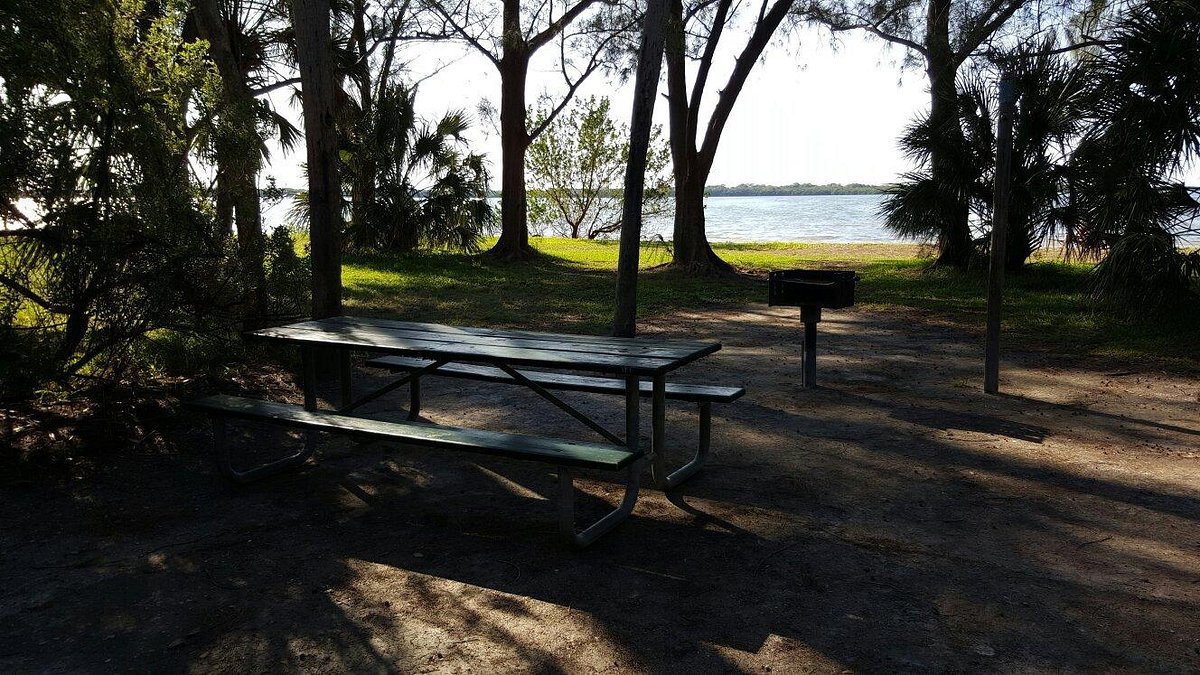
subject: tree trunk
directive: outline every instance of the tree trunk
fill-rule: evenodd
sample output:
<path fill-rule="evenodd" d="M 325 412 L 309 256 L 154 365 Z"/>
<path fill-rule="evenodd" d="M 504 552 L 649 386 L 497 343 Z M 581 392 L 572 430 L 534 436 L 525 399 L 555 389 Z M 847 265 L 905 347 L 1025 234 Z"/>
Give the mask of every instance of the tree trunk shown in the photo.
<path fill-rule="evenodd" d="M 615 336 L 632 337 L 636 334 L 636 290 L 640 253 L 640 240 L 647 157 L 653 120 L 654 102 L 660 77 L 665 36 L 666 14 L 666 0 L 648 0 L 635 84 L 635 93 L 630 125 L 630 142 L 623 189 L 623 205 L 613 330 Z"/>
<path fill-rule="evenodd" d="M 704 187 L 707 171 L 701 177 L 696 146 L 698 123 L 693 117 L 693 111 L 687 91 L 685 51 L 686 45 L 685 27 L 681 0 L 671 0 L 666 26 L 665 55 L 667 75 L 670 144 L 675 192 L 675 207 L 672 252 L 672 266 L 702 274 L 733 270 L 712 252 L 706 238 L 703 207 Z M 702 91 L 695 91 L 692 96 L 700 96 Z"/>
<path fill-rule="evenodd" d="M 705 228 L 704 199 L 705 182 L 707 171 L 698 175 L 693 173 L 687 180 L 675 180 L 675 204 L 673 254 L 672 266 L 697 274 L 722 275 L 736 273 L 735 269 L 716 254 L 712 249 L 707 239 Z"/>
<path fill-rule="evenodd" d="M 502 144 L 501 217 L 501 235 L 489 254 L 504 260 L 522 261 L 531 259 L 535 254 L 528 240 L 527 213 L 527 197 L 525 177 L 525 159 L 530 140 L 526 124 L 526 81 L 529 57 L 521 48 L 509 46 L 500 62 L 501 90 L 500 120 Z"/>
<path fill-rule="evenodd" d="M 742 49 L 711 113 L 704 132 L 702 144 L 697 147 L 701 101 L 725 22 L 725 17 L 733 2 L 718 3 L 703 55 L 696 67 L 696 78 L 690 100 L 687 93 L 685 54 L 687 37 L 681 0 L 671 0 L 666 47 L 671 144 L 676 192 L 676 211 L 674 225 L 673 265 L 693 273 L 726 275 L 736 273 L 735 269 L 716 255 L 707 241 L 703 213 L 703 194 L 724 127 L 754 65 L 793 6 L 793 0 L 776 0 L 765 13 L 760 13 L 751 35 Z"/>
<path fill-rule="evenodd" d="M 247 172 L 239 177 L 239 184 L 236 191 L 236 221 L 239 249 L 244 271 L 249 277 L 249 286 L 246 301 L 249 309 L 243 321 L 244 329 L 249 330 L 259 328 L 268 311 L 268 299 L 264 258 L 265 252 L 265 239 L 262 226 L 260 197 L 256 180 L 256 173 Z"/>
<path fill-rule="evenodd" d="M 341 315 L 341 191 L 337 173 L 338 151 L 337 131 L 335 123 L 335 94 L 332 63 L 329 8 L 328 0 L 293 0 L 297 53 L 301 79 L 309 182 L 310 236 L 312 271 L 312 314 L 315 319 Z"/>
<path fill-rule="evenodd" d="M 226 237 L 234 232 L 234 202 L 227 174 L 221 170 L 219 160 L 216 179 L 215 194 L 217 221 Z"/>
<path fill-rule="evenodd" d="M 955 55 L 950 43 L 950 26 L 951 0 L 930 0 L 927 18 L 927 69 L 931 95 L 930 126 L 933 137 L 947 140 L 931 143 L 930 164 L 931 177 L 946 203 L 942 210 L 944 222 L 938 223 L 939 236 L 937 265 L 965 268 L 970 264 L 974 249 L 969 224 L 969 207 L 962 184 L 962 176 L 967 175 L 962 164 L 965 159 L 965 139 L 961 126 L 956 76 L 960 61 Z"/>
<path fill-rule="evenodd" d="M 235 220 L 239 253 L 248 284 L 244 322 L 247 329 L 255 327 L 267 312 L 267 296 L 263 255 L 265 250 L 257 178 L 261 165 L 253 111 L 254 97 L 233 51 L 231 38 L 217 0 L 195 0 L 193 14 L 198 34 L 209 43 L 209 54 L 221 76 L 222 92 L 221 124 L 226 127 L 226 132 L 237 134 L 236 139 L 227 138 L 217 144 L 216 158 L 218 166 L 217 193 L 216 197 L 218 217 L 225 231 L 229 231 Z"/>
<path fill-rule="evenodd" d="M 365 226 L 369 207 L 374 197 L 376 165 L 373 159 L 373 151 L 377 146 L 374 138 L 368 138 L 366 134 L 376 126 L 371 120 L 374 106 L 372 80 L 369 74 L 359 79 L 359 117 L 355 129 L 358 147 L 355 153 L 353 174 L 350 178 L 351 184 L 351 223 L 359 232 Z M 351 36 L 355 57 L 363 62 L 369 71 L 367 38 L 366 33 L 366 3 L 362 0 L 356 0 L 351 9 L 353 15 Z"/>

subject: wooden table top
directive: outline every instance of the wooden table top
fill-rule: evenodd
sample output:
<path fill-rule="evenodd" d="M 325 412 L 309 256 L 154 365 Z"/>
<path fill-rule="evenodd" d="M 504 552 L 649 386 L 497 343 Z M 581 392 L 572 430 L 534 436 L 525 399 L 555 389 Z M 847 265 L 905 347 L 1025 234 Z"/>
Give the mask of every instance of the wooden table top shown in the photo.
<path fill-rule="evenodd" d="M 624 374 L 654 375 L 670 371 L 719 350 L 722 346 L 717 342 L 665 340 L 651 337 L 623 338 L 550 333 L 519 330 L 465 327 L 361 317 L 340 316 L 326 319 L 306 321 L 254 331 L 251 337 L 309 346 L 337 347 L 383 353 L 416 356 L 431 359 Z"/>

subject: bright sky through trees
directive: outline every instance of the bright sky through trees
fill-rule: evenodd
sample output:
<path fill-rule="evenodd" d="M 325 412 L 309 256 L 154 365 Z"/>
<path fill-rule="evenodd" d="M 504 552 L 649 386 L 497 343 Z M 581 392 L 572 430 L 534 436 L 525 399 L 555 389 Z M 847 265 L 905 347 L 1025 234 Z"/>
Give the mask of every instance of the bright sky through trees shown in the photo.
<path fill-rule="evenodd" d="M 842 34 L 835 51 L 825 30 L 801 28 L 772 43 L 764 60 L 755 68 L 723 134 L 709 184 L 872 183 L 889 183 L 911 167 L 898 151 L 897 140 L 906 124 L 929 105 L 925 79 L 920 72 L 899 68 L 904 52 L 856 34 Z M 421 83 L 417 99 L 418 112 L 428 119 L 440 118 L 448 109 L 463 108 L 473 115 L 482 100 L 499 101 L 499 80 L 494 68 L 479 55 L 456 45 L 425 43 L 405 47 L 412 79 L 420 79 L 445 64 L 440 72 Z M 593 77 L 578 93 L 610 96 L 614 117 L 626 122 L 631 106 L 632 82 L 622 84 L 612 79 Z M 529 82 L 529 99 L 532 104 L 542 90 L 562 91 L 562 80 L 549 49 L 533 60 Z M 499 187 L 500 136 L 486 120 L 477 120 L 470 133 L 473 151 L 486 153 L 491 163 L 492 185 Z M 305 187 L 300 165 L 302 157 L 275 149 L 267 174 L 275 176 L 281 187 Z M 724 70 L 714 68 L 713 81 L 721 81 L 734 62 L 729 53 L 717 57 Z M 654 122 L 667 127 L 668 117 L 662 98 L 666 84 L 662 84 Z M 1200 184 L 1200 168 L 1193 166 L 1188 173 L 1189 184 Z M 290 94 L 277 91 L 277 102 L 286 104 Z M 718 98 L 709 94 L 707 108 Z M 299 119 L 299 110 L 293 107 L 291 116 Z"/>

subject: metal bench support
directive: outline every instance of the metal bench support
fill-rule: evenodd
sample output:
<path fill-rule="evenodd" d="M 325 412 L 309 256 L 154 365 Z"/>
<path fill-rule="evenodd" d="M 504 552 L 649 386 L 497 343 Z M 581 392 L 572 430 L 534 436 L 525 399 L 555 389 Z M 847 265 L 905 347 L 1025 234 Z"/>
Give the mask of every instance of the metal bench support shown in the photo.
<path fill-rule="evenodd" d="M 421 399 L 420 376 L 414 376 L 410 381 L 410 400 L 408 420 L 419 420 L 421 407 Z"/>
<path fill-rule="evenodd" d="M 698 402 L 699 420 L 699 439 L 696 454 L 688 463 L 672 472 L 668 470 L 665 446 L 665 422 L 666 388 L 665 376 L 659 375 L 652 380 L 652 434 L 650 452 L 652 458 L 651 471 L 655 486 L 663 490 L 677 487 L 700 471 L 708 459 L 711 445 L 711 401 Z M 615 444 L 621 445 L 620 440 L 589 418 L 563 402 L 540 385 L 530 381 L 521 371 L 501 365 L 500 369 L 512 378 L 513 383 L 523 385 L 568 413 Z M 627 414 L 625 440 L 624 444 L 632 450 L 637 450 L 638 408 L 640 404 L 639 381 L 638 376 L 627 376 L 625 393 Z M 437 374 L 433 368 L 427 367 L 411 371 L 414 375 L 410 381 L 410 419 L 417 419 L 421 408 L 421 398 L 419 374 Z"/>
<path fill-rule="evenodd" d="M 640 476 L 645 463 L 645 459 L 641 459 L 622 470 L 624 481 L 625 491 L 620 505 L 589 526 L 577 532 L 575 528 L 575 492 L 573 471 L 564 467 L 558 471 L 560 485 L 559 510 L 560 532 L 570 543 L 579 548 L 587 547 L 604 534 L 612 529 L 630 515 L 636 503 L 640 486 Z"/>
<path fill-rule="evenodd" d="M 445 445 L 459 449 L 477 448 L 490 454 L 509 449 L 503 442 L 512 435 L 493 433 L 503 438 L 482 442 L 475 436 L 465 445 L 442 434 L 422 434 L 417 431 L 429 428 L 424 425 L 392 424 L 397 427 L 410 426 L 413 435 L 407 437 L 398 431 L 371 425 L 389 423 L 346 416 L 331 411 L 320 414 L 329 418 L 327 428 L 322 420 L 303 414 L 290 417 L 286 414 L 299 406 L 249 401 L 275 407 L 272 411 L 238 405 L 248 399 L 225 396 L 214 396 L 200 401 L 200 407 L 208 411 L 212 421 L 216 462 L 221 473 L 232 482 L 247 484 L 292 469 L 306 462 L 314 455 L 316 435 L 322 431 L 355 433 L 368 437 L 383 438 L 436 446 Z M 569 455 L 581 466 L 618 474 L 625 493 L 617 507 L 580 531 L 575 530 L 575 503 L 574 468 L 559 465 L 556 469 L 559 479 L 559 529 L 567 541 L 579 548 L 588 546 L 626 519 L 634 510 L 640 487 L 640 477 L 649 459 L 637 452 L 638 438 L 636 434 L 631 437 L 629 450 L 638 455 L 629 458 L 623 451 L 596 444 L 590 444 L 601 452 L 621 456 L 619 462 L 614 458 L 589 460 L 585 454 Z M 254 420 L 301 428 L 304 434 L 304 448 L 288 456 L 248 468 L 235 466 L 228 430 L 226 411 L 236 419 Z M 547 455 L 538 456 L 523 443 L 518 454 L 531 461 L 545 460 Z M 635 405 L 627 419 L 631 429 L 636 429 L 638 412 Z M 637 392 L 637 377 L 629 377 L 630 392 Z M 564 458 L 551 453 L 552 462 L 558 464 Z M 524 437 L 525 444 L 539 441 L 538 437 Z M 631 394 L 630 399 L 636 403 L 637 395 Z M 546 438 L 545 443 L 557 443 Z M 579 445 L 563 441 L 567 445 Z"/>
<path fill-rule="evenodd" d="M 276 475 L 304 464 L 314 455 L 316 445 L 314 435 L 311 431 L 305 433 L 304 447 L 299 451 L 286 457 L 246 469 L 240 469 L 234 466 L 231 449 L 227 436 L 227 424 L 225 418 L 214 414 L 212 421 L 215 454 L 218 467 L 222 474 L 232 481 L 243 485 Z"/>
<path fill-rule="evenodd" d="M 663 490 L 676 488 L 701 470 L 706 462 L 710 453 L 711 441 L 711 403 L 701 401 L 698 405 L 700 422 L 698 444 L 695 456 L 686 464 L 667 475 L 665 451 L 653 453 L 654 463 L 652 472 L 658 487 Z"/>
<path fill-rule="evenodd" d="M 686 464 L 672 472 L 668 473 L 665 437 L 665 377 L 655 376 L 652 399 L 653 403 L 652 461 L 651 472 L 656 486 L 660 489 L 665 490 L 677 487 L 701 470 L 708 457 L 711 445 L 711 403 L 706 401 L 699 402 L 699 440 L 695 456 Z"/>

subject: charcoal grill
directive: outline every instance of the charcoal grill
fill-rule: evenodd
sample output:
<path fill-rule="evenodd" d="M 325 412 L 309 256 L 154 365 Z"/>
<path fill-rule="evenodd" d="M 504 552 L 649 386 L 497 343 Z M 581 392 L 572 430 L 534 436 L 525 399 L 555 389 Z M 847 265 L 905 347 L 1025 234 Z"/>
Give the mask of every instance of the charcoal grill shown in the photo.
<path fill-rule="evenodd" d="M 822 309 L 838 309 L 854 306 L 855 283 L 859 278 L 855 271 L 837 270 L 810 270 L 797 269 L 773 271 L 769 273 L 769 306 L 799 306 L 801 310 L 801 319 L 804 324 L 803 363 L 803 375 L 802 386 L 808 388 L 816 385 L 816 327 L 822 316 Z"/>

